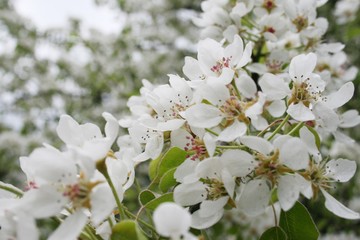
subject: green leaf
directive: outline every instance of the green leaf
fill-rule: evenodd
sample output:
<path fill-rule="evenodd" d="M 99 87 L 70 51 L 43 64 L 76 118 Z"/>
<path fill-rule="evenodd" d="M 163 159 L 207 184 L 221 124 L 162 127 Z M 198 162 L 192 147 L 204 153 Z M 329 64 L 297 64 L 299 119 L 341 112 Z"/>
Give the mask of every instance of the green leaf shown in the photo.
<path fill-rule="evenodd" d="M 152 200 L 156 198 L 155 194 L 151 191 L 146 189 L 141 192 L 140 191 L 139 197 L 139 201 L 143 206 L 145 205 Z"/>
<path fill-rule="evenodd" d="M 286 212 L 284 211 L 281 212 L 280 221 L 280 227 L 284 230 L 287 235 L 289 240 L 304 240 L 302 239 L 311 240 L 317 240 L 319 236 L 319 232 L 316 226 L 307 209 L 300 202 L 296 202 L 293 208 Z"/>
<path fill-rule="evenodd" d="M 311 127 L 306 125 L 306 126 L 310 132 L 314 135 L 315 139 L 315 142 L 318 149 L 320 149 L 321 144 L 321 140 L 316 130 L 315 129 Z"/>
<path fill-rule="evenodd" d="M 177 147 L 174 147 L 170 149 L 163 155 L 156 159 L 151 161 L 149 167 L 149 174 L 150 178 L 154 183 L 158 183 L 163 175 L 169 170 L 177 167 L 184 162 L 188 154 L 186 151 Z"/>
<path fill-rule="evenodd" d="M 163 195 L 162 195 L 159 197 L 152 200 L 147 203 L 144 207 L 150 210 L 155 210 L 161 203 L 168 202 L 173 202 L 173 193 L 167 193 Z"/>
<path fill-rule="evenodd" d="M 150 160 L 149 169 L 149 176 L 150 180 L 152 180 L 156 177 L 157 173 L 158 167 L 161 157 L 158 157 L 158 158 L 151 161 Z"/>
<path fill-rule="evenodd" d="M 287 240 L 287 236 L 283 229 L 282 229 L 279 227 L 273 227 L 271 228 L 266 230 L 261 236 L 259 240 Z"/>
<path fill-rule="evenodd" d="M 168 189 L 175 185 L 177 183 L 174 177 L 174 174 L 176 170 L 176 168 L 172 168 L 165 173 L 160 180 L 159 185 L 160 190 L 165 193 L 166 191 L 167 193 Z"/>
<path fill-rule="evenodd" d="M 147 240 L 146 236 L 144 235 L 135 221 L 131 220 L 124 220 L 114 225 L 112 229 L 111 240 Z"/>
<path fill-rule="evenodd" d="M 169 149 L 162 158 L 159 164 L 158 170 L 157 172 L 158 178 L 160 178 L 169 170 L 173 168 L 175 168 L 182 164 L 185 160 L 188 154 L 186 151 L 177 147 L 172 147 L 174 148 Z"/>

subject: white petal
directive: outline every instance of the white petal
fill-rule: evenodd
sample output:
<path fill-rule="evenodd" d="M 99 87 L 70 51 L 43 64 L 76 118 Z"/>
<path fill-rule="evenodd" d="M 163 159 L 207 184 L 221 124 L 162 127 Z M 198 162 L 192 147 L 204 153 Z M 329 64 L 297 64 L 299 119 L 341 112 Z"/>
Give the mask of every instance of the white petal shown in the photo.
<path fill-rule="evenodd" d="M 104 129 L 106 137 L 107 139 L 108 137 L 109 141 L 113 143 L 118 136 L 119 129 L 119 125 L 117 119 L 112 115 L 110 113 L 104 112 L 102 115 L 105 120 L 106 120 L 106 124 Z"/>
<path fill-rule="evenodd" d="M 292 80 L 298 82 L 300 81 L 300 77 L 303 76 L 302 79 L 304 79 L 308 77 L 313 71 L 315 69 L 317 58 L 316 54 L 312 53 L 307 53 L 309 54 L 301 54 L 293 58 L 290 63 L 289 68 L 289 74 Z"/>
<path fill-rule="evenodd" d="M 246 133 L 247 129 L 247 125 L 245 123 L 237 121 L 236 119 L 233 123 L 222 131 L 217 138 L 217 140 L 222 141 L 229 142 L 233 141 L 237 138 L 244 135 Z"/>
<path fill-rule="evenodd" d="M 263 117 L 259 115 L 257 116 L 253 116 L 249 117 L 251 118 L 251 123 L 254 128 L 259 131 L 262 131 L 263 130 L 269 125 L 266 119 Z"/>
<path fill-rule="evenodd" d="M 31 153 L 29 157 L 24 157 L 20 158 L 21 167 L 27 175 L 34 175 L 32 176 L 38 185 L 49 183 L 60 183 L 67 184 L 76 181 L 76 175 L 77 171 L 75 162 L 66 155 L 53 148 L 37 148 Z"/>
<path fill-rule="evenodd" d="M 349 128 L 354 127 L 359 124 L 360 124 L 360 117 L 358 111 L 353 109 L 354 110 L 349 110 L 342 114 L 340 118 L 340 122 L 339 127 L 345 128 Z"/>
<path fill-rule="evenodd" d="M 240 138 L 240 142 L 246 146 L 263 154 L 266 155 L 270 154 L 273 150 L 273 147 L 271 143 L 264 139 L 259 137 L 253 136 L 244 136 Z"/>
<path fill-rule="evenodd" d="M 286 106 L 285 101 L 281 100 L 275 100 L 266 108 L 273 117 L 278 117 L 282 116 L 285 112 L 286 110 Z"/>
<path fill-rule="evenodd" d="M 280 100 L 291 94 L 291 91 L 288 85 L 284 80 L 277 76 L 270 73 L 266 73 L 259 79 L 259 84 L 263 92 L 265 93 L 268 100 Z"/>
<path fill-rule="evenodd" d="M 36 218 L 44 218 L 56 215 L 61 211 L 67 202 L 67 198 L 63 196 L 63 194 L 57 191 L 56 191 L 55 187 L 51 186 L 42 186 L 37 189 L 33 189 L 26 192 L 25 193 L 21 200 L 23 204 L 22 210 L 23 208 L 30 213 Z"/>
<path fill-rule="evenodd" d="M 79 145 L 83 143 L 82 135 L 79 124 L 70 116 L 68 115 L 61 115 L 59 122 L 59 123 L 56 130 L 59 137 L 65 144 Z"/>
<path fill-rule="evenodd" d="M 244 48 L 243 42 L 239 35 L 235 35 L 233 39 L 233 42 L 227 46 L 224 50 L 224 54 L 227 58 L 228 57 L 232 56 L 231 62 L 233 66 L 237 65 L 241 58 L 243 54 Z"/>
<path fill-rule="evenodd" d="M 210 128 L 215 126 L 219 124 L 223 118 L 222 113 L 219 109 L 210 105 L 201 103 L 193 106 L 187 109 L 185 113 L 186 117 L 186 119 L 191 126 L 202 128 Z"/>
<path fill-rule="evenodd" d="M 188 206 L 196 204 L 201 202 L 206 199 L 207 193 L 205 187 L 205 185 L 201 182 L 194 182 L 196 183 L 182 184 L 178 185 L 174 190 L 174 201 L 179 204 L 183 206 Z"/>
<path fill-rule="evenodd" d="M 237 205 L 239 209 L 249 216 L 256 216 L 262 213 L 266 210 L 266 208 L 268 205 L 270 197 L 270 190 L 267 184 L 266 180 L 258 179 L 257 180 L 253 180 L 248 183 L 244 186 L 243 187 L 240 198 L 239 199 L 238 205 Z"/>
<path fill-rule="evenodd" d="M 216 138 L 214 137 L 209 133 L 205 133 L 204 137 L 203 138 L 204 143 L 207 151 L 210 157 L 212 157 L 214 155 L 216 148 Z"/>
<path fill-rule="evenodd" d="M 257 91 L 257 87 L 254 81 L 251 77 L 246 74 L 242 74 L 237 78 L 235 80 L 236 86 L 240 93 L 246 98 L 254 98 Z"/>
<path fill-rule="evenodd" d="M 332 132 L 332 133 L 335 138 L 335 140 L 340 142 L 343 143 L 348 144 L 352 144 L 356 141 L 347 135 L 338 130 L 334 132 Z"/>
<path fill-rule="evenodd" d="M 222 105 L 226 100 L 230 98 L 230 96 L 229 89 L 222 83 L 218 83 L 220 82 L 216 80 L 216 82 L 205 84 L 198 90 L 198 92 L 203 98 L 207 100 L 214 105 Z"/>
<path fill-rule="evenodd" d="M 258 164 L 257 162 L 252 155 L 244 151 L 240 150 L 228 150 L 221 155 L 220 159 L 225 168 L 227 168 L 233 176 L 239 177 L 243 177 L 251 173 L 257 165 Z"/>
<path fill-rule="evenodd" d="M 85 225 L 87 221 L 87 217 L 83 212 L 82 210 L 78 210 L 78 211 L 74 213 L 68 217 L 66 219 L 51 235 L 48 239 L 51 240 L 61 240 L 66 239 L 73 240 L 77 239 Z"/>
<path fill-rule="evenodd" d="M 149 139 L 145 147 L 145 151 L 151 159 L 155 159 L 160 155 L 163 148 L 164 141 L 163 136 L 164 135 L 159 135 Z"/>
<path fill-rule="evenodd" d="M 37 228 L 35 219 L 30 215 L 22 212 L 18 212 L 16 217 L 18 218 L 17 227 L 17 239 L 20 240 L 38 240 L 39 238 L 39 232 Z"/>
<path fill-rule="evenodd" d="M 313 134 L 307 127 L 302 127 L 300 130 L 300 139 L 306 144 L 308 151 L 312 156 L 313 154 L 314 159 L 318 162 L 321 158 L 320 152 L 317 147 L 314 135 Z"/>
<path fill-rule="evenodd" d="M 223 68 L 221 74 L 218 78 L 218 82 L 224 85 L 230 84 L 233 79 L 235 72 L 230 68 Z M 209 80 L 210 82 L 210 77 Z"/>
<path fill-rule="evenodd" d="M 279 178 L 278 186 L 278 190 L 277 191 L 279 200 L 281 207 L 284 211 L 287 211 L 292 208 L 295 203 L 298 199 L 301 191 L 303 191 L 308 188 L 311 184 L 311 183 L 307 181 L 301 176 L 297 174 L 293 174 L 295 175 L 284 175 Z"/>
<path fill-rule="evenodd" d="M 335 132 L 338 127 L 340 122 L 339 117 L 336 112 L 332 109 L 331 110 L 328 106 L 321 102 L 320 102 L 314 105 L 313 112 L 315 115 L 317 124 L 325 129 L 330 132 Z"/>
<path fill-rule="evenodd" d="M 110 216 L 116 205 L 115 202 L 113 195 L 111 190 L 107 184 L 100 184 L 102 185 L 95 187 L 91 193 L 91 220 L 94 225 L 97 226 L 105 219 Z M 122 189 L 117 188 L 118 195 L 119 195 L 121 201 L 122 199 Z"/>
<path fill-rule="evenodd" d="M 236 182 L 235 184 L 235 179 L 228 170 L 229 169 L 222 169 L 221 176 L 221 180 L 223 183 L 227 193 L 232 199 L 234 196 L 235 188 Z"/>
<path fill-rule="evenodd" d="M 246 44 L 243 54 L 239 62 L 236 67 L 237 68 L 241 68 L 247 64 L 251 61 L 251 56 L 254 44 L 251 42 L 250 42 Z"/>
<path fill-rule="evenodd" d="M 227 195 L 226 197 L 222 197 L 214 201 L 208 200 L 203 201 L 200 206 L 200 208 L 198 211 L 199 216 L 203 218 L 206 217 L 211 217 L 209 216 L 214 215 L 218 212 L 221 212 L 226 204 L 229 198 Z"/>
<path fill-rule="evenodd" d="M 220 43 L 219 43 L 212 39 L 208 38 L 204 40 L 201 40 L 198 44 L 198 53 L 197 58 L 202 71 L 206 74 L 211 76 L 215 75 L 211 70 L 211 68 L 217 64 L 217 61 L 221 60 L 223 56 L 223 49 Z"/>
<path fill-rule="evenodd" d="M 178 166 L 174 174 L 174 178 L 175 178 L 177 182 L 184 183 L 189 183 L 194 182 L 198 180 L 198 178 L 196 175 L 194 170 L 197 166 L 199 162 L 200 161 L 196 160 L 187 159 L 179 166 Z"/>
<path fill-rule="evenodd" d="M 195 59 L 191 57 L 185 57 L 185 64 L 182 70 L 183 70 L 183 73 L 191 80 L 200 80 L 202 75 L 203 75 L 201 68 L 200 68 L 198 60 Z"/>
<path fill-rule="evenodd" d="M 250 71 L 258 74 L 261 75 L 267 72 L 267 68 L 265 64 L 259 63 L 251 63 L 253 64 L 249 64 L 246 68 L 247 69 Z"/>
<path fill-rule="evenodd" d="M 291 104 L 288 108 L 287 113 L 294 119 L 300 121 L 306 121 L 315 120 L 315 117 L 311 110 L 307 107 L 301 102 L 300 102 L 296 104 Z"/>
<path fill-rule="evenodd" d="M 338 159 L 336 160 L 330 160 L 326 165 L 326 176 L 340 182 L 346 182 L 350 180 L 354 175 L 356 171 L 357 166 L 355 161 L 351 161 L 346 159 Z"/>
<path fill-rule="evenodd" d="M 331 94 L 327 96 L 326 104 L 329 108 L 334 109 L 342 106 L 349 101 L 352 97 L 354 93 L 355 87 L 354 89 L 354 84 L 351 82 L 347 82 L 349 83 L 344 84 L 338 91 Z"/>
<path fill-rule="evenodd" d="M 280 149 L 280 153 L 279 157 L 281 162 L 291 168 L 295 170 L 298 170 L 303 169 L 307 167 L 309 162 L 309 157 L 306 145 L 299 139 L 297 138 L 291 138 L 291 139 L 284 143 Z"/>
<path fill-rule="evenodd" d="M 185 209 L 178 205 L 174 203 L 169 202 L 165 202 L 158 206 L 155 210 L 153 214 L 153 218 L 156 230 L 160 235 L 167 237 L 179 238 L 182 235 L 188 232 L 191 224 L 191 216 L 189 212 Z"/>
<path fill-rule="evenodd" d="M 320 189 L 323 194 L 325 198 L 325 207 L 330 211 L 336 215 L 343 218 L 348 219 L 360 219 L 360 214 L 346 207 L 341 203 L 324 190 L 321 187 Z"/>
<path fill-rule="evenodd" d="M 218 178 L 221 176 L 221 172 L 223 168 L 223 165 L 219 157 L 212 157 L 214 158 L 209 158 L 205 159 L 200 162 L 195 170 L 196 173 L 199 178 Z"/>
<path fill-rule="evenodd" d="M 181 119 L 173 119 L 163 122 L 159 122 L 157 125 L 157 130 L 162 131 L 172 131 L 180 128 L 185 122 L 185 120 Z"/>
<path fill-rule="evenodd" d="M 203 229 L 208 228 L 215 224 L 216 223 L 221 219 L 223 215 L 223 211 L 220 211 L 213 215 L 209 217 L 203 217 L 205 218 L 200 217 L 199 212 L 200 211 L 197 211 L 192 214 L 192 216 L 191 227 L 197 229 Z"/>

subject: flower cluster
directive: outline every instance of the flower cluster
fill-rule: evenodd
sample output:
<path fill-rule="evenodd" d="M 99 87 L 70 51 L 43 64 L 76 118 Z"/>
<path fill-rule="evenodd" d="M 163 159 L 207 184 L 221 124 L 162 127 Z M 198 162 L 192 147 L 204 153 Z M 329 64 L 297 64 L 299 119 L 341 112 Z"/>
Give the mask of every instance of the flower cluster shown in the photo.
<path fill-rule="evenodd" d="M 61 116 L 57 130 L 58 136 L 66 145 L 66 149 L 60 151 L 48 145 L 37 149 L 29 156 L 20 159 L 22 169 L 27 175 L 27 188 L 24 193 L 10 186 L 2 185 L 2 189 L 10 189 L 12 193 L 1 198 L 0 217 L 0 236 L 19 238 L 36 239 L 35 219 L 53 217 L 63 222 L 48 239 L 73 239 L 82 234 L 85 238 L 97 235 L 106 239 L 120 231 L 126 218 L 133 219 L 161 235 L 173 239 L 197 239 L 190 229 L 206 229 L 217 223 L 228 209 L 250 217 L 255 217 L 265 213 L 277 202 L 284 213 L 292 209 L 301 196 L 310 199 L 322 194 L 325 199 L 325 207 L 337 216 L 348 219 L 360 219 L 360 214 L 346 207 L 330 194 L 336 183 L 349 181 L 356 172 L 356 162 L 346 159 L 328 159 L 320 153 L 321 142 L 331 134 L 339 141 L 352 141 L 340 130 L 358 125 L 360 120 L 357 110 L 349 110 L 343 113 L 338 109 L 351 99 L 354 93 L 353 79 L 358 71 L 353 67 L 345 68 L 346 56 L 342 51 L 344 45 L 337 43 L 323 43 L 321 39 L 327 28 L 327 19 L 316 18 L 316 8 L 325 1 L 278 1 L 272 0 L 240 1 L 233 6 L 232 2 L 212 0 L 202 3 L 204 14 L 195 22 L 204 28 L 203 35 L 209 37 L 198 42 L 196 58 L 186 57 L 183 72 L 185 76 L 169 75 L 169 84 L 154 85 L 144 79 L 139 96 L 131 96 L 127 104 L 132 114 L 118 120 L 108 113 L 102 114 L 106 121 L 104 137 L 97 125 L 89 124 L 80 125 L 68 115 Z M 133 185 L 136 166 L 150 159 L 156 173 L 147 189 L 141 192 L 139 198 L 142 206 L 135 217 L 122 203 L 125 191 Z M 142 209 L 154 210 L 158 206 L 153 215 L 154 226 L 139 219 Z M 170 149 L 179 149 L 179 154 L 167 158 L 167 164 L 164 159 Z M 128 129 L 128 134 L 118 138 L 118 126 Z M 111 148 L 116 139 L 120 150 L 114 153 Z M 136 227 L 133 232 L 142 235 Z M 224 39 L 217 42 L 214 38 Z"/>

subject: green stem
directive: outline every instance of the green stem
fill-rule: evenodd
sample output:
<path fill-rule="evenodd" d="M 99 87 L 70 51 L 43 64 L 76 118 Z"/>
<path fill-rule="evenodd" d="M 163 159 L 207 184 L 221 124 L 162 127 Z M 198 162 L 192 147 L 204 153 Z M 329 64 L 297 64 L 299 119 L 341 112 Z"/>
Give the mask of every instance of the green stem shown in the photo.
<path fill-rule="evenodd" d="M 201 232 L 202 235 L 205 240 L 210 240 L 210 238 L 207 233 L 205 229 L 202 229 Z"/>
<path fill-rule="evenodd" d="M 232 81 L 232 85 L 235 91 L 238 98 L 241 99 L 241 95 L 238 89 L 234 80 Z"/>
<path fill-rule="evenodd" d="M 115 199 L 120 215 L 121 219 L 122 220 L 126 219 L 126 214 L 125 216 L 124 208 L 120 200 L 115 187 L 107 171 L 107 170 L 104 172 L 103 173 L 110 187 Z"/>
<path fill-rule="evenodd" d="M 88 226 L 90 225 L 86 225 L 85 227 L 85 231 L 89 236 L 91 240 L 96 240 L 100 239 L 93 233 L 93 231 L 91 227 Z"/>
<path fill-rule="evenodd" d="M 289 120 L 290 116 L 288 113 L 281 123 L 275 130 L 268 138 L 267 140 L 271 140 L 281 129 L 287 122 Z"/>
<path fill-rule="evenodd" d="M 210 129 L 209 128 L 205 128 L 206 131 L 216 136 L 218 136 L 220 135 Z"/>
<path fill-rule="evenodd" d="M 22 197 L 23 196 L 23 192 L 21 190 L 11 187 L 9 186 L 11 185 L 2 185 L 0 182 L 0 189 L 2 189 L 8 192 L 10 192 L 18 196 L 18 197 Z"/>
<path fill-rule="evenodd" d="M 291 135 L 301 128 L 304 124 L 304 122 L 300 122 L 287 134 L 290 135 Z"/>
<path fill-rule="evenodd" d="M 242 145 L 238 146 L 216 146 L 217 149 L 242 149 L 245 147 Z"/>
<path fill-rule="evenodd" d="M 141 192 L 141 187 L 137 179 L 135 179 L 136 189 L 137 187 L 138 196 Z M 152 225 L 153 223 L 151 213 L 146 209 L 145 208 L 145 212 L 151 223 Z M 139 215 L 141 212 L 143 208 L 144 207 L 141 207 L 137 215 L 136 216 L 136 220 L 139 216 Z"/>
<path fill-rule="evenodd" d="M 148 223 L 139 218 L 137 218 L 137 216 L 130 212 L 131 211 L 125 210 L 126 215 L 132 218 L 138 222 L 139 222 L 144 225 L 148 228 L 155 233 L 157 233 L 154 227 Z"/>
<path fill-rule="evenodd" d="M 115 225 L 114 224 L 111 218 L 109 217 L 108 216 L 107 220 L 111 228 Z"/>
<path fill-rule="evenodd" d="M 257 135 L 259 137 L 266 133 L 267 130 L 280 122 L 282 120 L 276 120 L 270 124 L 263 130 Z"/>
<path fill-rule="evenodd" d="M 273 203 L 271 203 L 271 205 L 273 212 L 274 216 L 275 226 L 278 226 L 277 216 L 275 208 Z"/>

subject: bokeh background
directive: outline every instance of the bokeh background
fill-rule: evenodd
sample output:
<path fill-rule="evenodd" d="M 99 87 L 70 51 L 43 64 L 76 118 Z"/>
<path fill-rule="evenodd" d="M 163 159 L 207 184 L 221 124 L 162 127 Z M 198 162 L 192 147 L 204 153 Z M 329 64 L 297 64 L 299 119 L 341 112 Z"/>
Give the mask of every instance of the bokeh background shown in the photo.
<path fill-rule="evenodd" d="M 107 111 L 119 118 L 127 113 L 126 102 L 130 96 L 138 93 L 143 78 L 155 83 L 166 83 L 169 73 L 183 75 L 181 71 L 184 61 L 184 56 L 196 56 L 196 44 L 200 36 L 200 30 L 192 23 L 192 19 L 201 13 L 200 0 L 78 0 L 0 0 L 0 180 L 20 186 L 24 185 L 24 179 L 19 168 L 18 161 L 19 156 L 28 155 L 34 147 L 39 147 L 44 141 L 60 148 L 61 144 L 54 129 L 61 114 L 66 113 L 72 116 L 80 122 L 92 122 L 102 126 L 101 112 Z M 360 69 L 360 13 L 356 11 L 354 20 L 341 24 L 334 13 L 338 1 L 332 0 L 319 9 L 318 15 L 327 18 L 330 24 L 325 39 L 346 43 L 345 51 L 348 55 L 348 62 Z M 360 222 L 340 219 L 325 210 L 322 201 L 305 202 L 325 239 L 360 239 Z M 356 143 L 347 145 L 328 143 L 327 153 L 333 157 L 340 156 L 355 160 L 360 164 L 360 127 L 350 129 L 349 133 Z M 334 193 L 338 199 L 360 213 L 360 173 L 352 181 Z M 218 239 L 226 234 L 240 237 L 243 226 L 234 223 L 230 226 L 220 222 L 211 234 Z M 354 98 L 346 107 L 360 110 L 359 87 L 357 87 Z M 360 78 L 359 73 L 354 85 L 359 86 Z"/>

